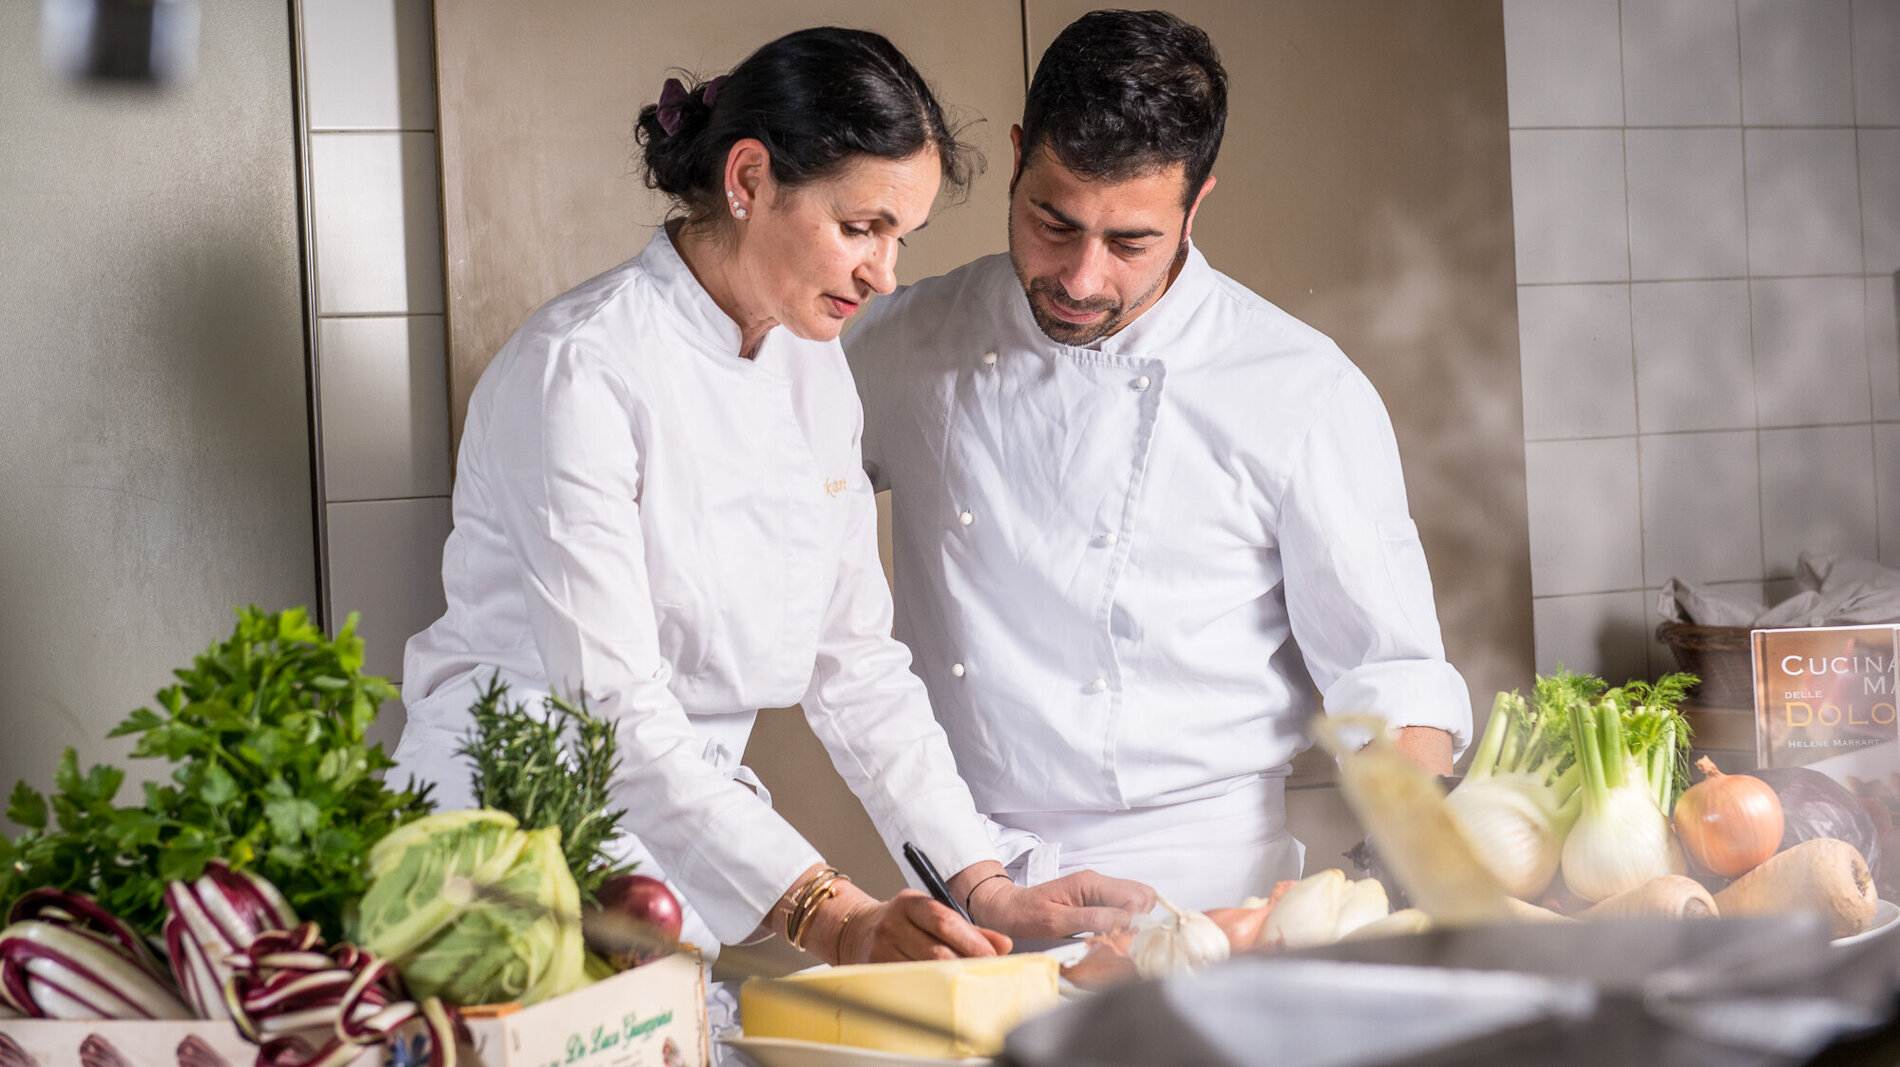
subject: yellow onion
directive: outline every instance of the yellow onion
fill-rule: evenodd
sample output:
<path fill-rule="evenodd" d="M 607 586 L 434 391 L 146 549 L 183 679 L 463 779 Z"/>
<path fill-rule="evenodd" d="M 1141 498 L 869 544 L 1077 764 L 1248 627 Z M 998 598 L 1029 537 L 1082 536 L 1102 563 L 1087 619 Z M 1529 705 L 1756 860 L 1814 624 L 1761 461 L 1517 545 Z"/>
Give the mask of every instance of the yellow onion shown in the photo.
<path fill-rule="evenodd" d="M 1737 877 L 1765 861 L 1779 849 L 1784 829 L 1784 812 L 1776 791 L 1764 781 L 1747 775 L 1726 775 L 1705 755 L 1695 765 L 1706 777 L 1686 790 L 1674 806 L 1673 824 L 1684 851 L 1699 868 L 1720 877 Z"/>

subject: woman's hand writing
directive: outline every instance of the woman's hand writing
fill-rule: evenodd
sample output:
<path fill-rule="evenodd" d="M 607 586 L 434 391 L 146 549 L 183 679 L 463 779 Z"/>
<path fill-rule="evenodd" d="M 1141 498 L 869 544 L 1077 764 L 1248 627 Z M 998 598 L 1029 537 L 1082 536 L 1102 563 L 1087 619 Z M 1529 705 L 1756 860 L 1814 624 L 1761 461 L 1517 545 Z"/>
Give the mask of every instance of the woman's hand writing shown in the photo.
<path fill-rule="evenodd" d="M 986 956 L 1008 953 L 1012 943 L 1006 935 L 967 924 L 954 912 L 918 890 L 906 889 L 887 902 L 869 900 L 846 915 L 850 922 L 840 924 L 839 953 L 843 961 L 857 963 Z"/>
<path fill-rule="evenodd" d="M 827 884 L 830 891 L 816 907 L 800 932 L 799 946 L 829 963 L 836 964 L 988 956 L 1008 952 L 1012 942 L 1004 935 L 972 926 L 948 908 L 916 890 L 904 890 L 889 901 L 879 901 L 843 878 L 830 883 L 813 883 L 826 869 L 821 866 L 808 870 L 772 911 L 773 929 L 789 938 L 788 919 L 802 888 L 810 884 Z"/>

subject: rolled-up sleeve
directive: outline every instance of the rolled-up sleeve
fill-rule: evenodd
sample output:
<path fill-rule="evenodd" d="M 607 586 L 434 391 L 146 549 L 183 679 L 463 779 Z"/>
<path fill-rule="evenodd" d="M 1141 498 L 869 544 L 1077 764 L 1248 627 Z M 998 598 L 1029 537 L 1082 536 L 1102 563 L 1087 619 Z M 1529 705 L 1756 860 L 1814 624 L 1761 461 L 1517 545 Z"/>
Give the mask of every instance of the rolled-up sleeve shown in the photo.
<path fill-rule="evenodd" d="M 612 788 L 613 804 L 720 940 L 737 941 L 753 931 L 799 874 L 821 858 L 769 805 L 707 763 L 683 708 L 668 688 L 671 668 L 661 656 L 642 537 L 640 406 L 631 389 L 603 360 L 581 348 L 557 343 L 545 360 L 521 360 L 493 410 L 487 445 L 494 459 L 490 486 L 526 595 L 529 626 L 554 690 L 572 698 L 584 692 L 591 710 L 616 724 L 622 763 Z"/>
<path fill-rule="evenodd" d="M 803 703 L 810 724 L 831 755 L 835 768 L 862 802 L 886 845 L 895 856 L 905 841 L 914 842 L 946 876 L 979 861 L 997 858 L 985 821 L 978 814 L 969 789 L 958 774 L 944 731 L 932 716 L 924 684 L 910 670 L 910 651 L 892 637 L 892 599 L 878 558 L 876 509 L 871 484 L 862 472 L 854 472 L 848 480 L 847 527 L 837 581 L 820 634 L 811 684 Z"/>
<path fill-rule="evenodd" d="M 1472 718 L 1467 684 L 1445 658 L 1424 552 L 1408 510 L 1397 447 L 1387 413 L 1372 386 L 1357 371 L 1345 371 L 1322 399 L 1282 498 L 1280 540 L 1286 599 L 1293 634 L 1329 716 L 1372 715 L 1393 729 L 1409 726 L 1435 727 L 1449 732 L 1459 753 L 1469 744 Z"/>

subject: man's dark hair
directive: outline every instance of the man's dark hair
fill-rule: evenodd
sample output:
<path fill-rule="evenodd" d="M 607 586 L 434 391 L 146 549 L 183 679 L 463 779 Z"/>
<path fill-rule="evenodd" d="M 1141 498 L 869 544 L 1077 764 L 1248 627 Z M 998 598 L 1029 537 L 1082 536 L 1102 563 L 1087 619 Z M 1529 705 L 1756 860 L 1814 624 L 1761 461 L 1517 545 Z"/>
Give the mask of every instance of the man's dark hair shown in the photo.
<path fill-rule="evenodd" d="M 1046 146 L 1061 165 L 1085 179 L 1118 181 L 1182 164 L 1187 178 L 1183 204 L 1191 204 L 1213 168 L 1223 136 L 1227 107 L 1227 78 L 1215 49 L 1205 31 L 1163 11 L 1101 10 L 1085 15 L 1065 28 L 1042 56 L 1030 86 L 1022 121 L 1022 156 L 1026 163 L 1037 148 Z"/>

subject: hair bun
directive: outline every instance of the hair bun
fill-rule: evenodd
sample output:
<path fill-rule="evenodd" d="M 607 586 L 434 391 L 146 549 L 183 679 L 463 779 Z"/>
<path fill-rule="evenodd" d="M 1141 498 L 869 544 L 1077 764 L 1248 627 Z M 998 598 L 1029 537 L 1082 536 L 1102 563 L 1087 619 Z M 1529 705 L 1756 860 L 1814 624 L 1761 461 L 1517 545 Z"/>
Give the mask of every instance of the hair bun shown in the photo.
<path fill-rule="evenodd" d="M 650 185 L 670 195 L 684 195 L 695 185 L 693 144 L 710 123 L 713 97 L 724 80 L 724 76 L 702 83 L 696 83 L 689 89 L 676 78 L 666 79 L 658 102 L 642 108 L 637 121 L 637 138 L 641 142 Z"/>
<path fill-rule="evenodd" d="M 690 219 L 703 221 L 726 216 L 724 172 L 732 146 L 745 138 L 758 141 L 769 149 L 771 179 L 787 190 L 832 175 L 859 155 L 902 161 L 929 147 L 938 153 L 945 181 L 961 192 L 974 169 L 974 153 L 959 141 L 923 78 L 890 40 L 869 31 L 815 26 L 788 34 L 761 46 L 726 75 L 701 82 L 686 75 L 666 79 L 658 101 L 641 109 L 634 134 L 643 154 L 645 184 L 674 198 Z"/>

